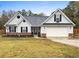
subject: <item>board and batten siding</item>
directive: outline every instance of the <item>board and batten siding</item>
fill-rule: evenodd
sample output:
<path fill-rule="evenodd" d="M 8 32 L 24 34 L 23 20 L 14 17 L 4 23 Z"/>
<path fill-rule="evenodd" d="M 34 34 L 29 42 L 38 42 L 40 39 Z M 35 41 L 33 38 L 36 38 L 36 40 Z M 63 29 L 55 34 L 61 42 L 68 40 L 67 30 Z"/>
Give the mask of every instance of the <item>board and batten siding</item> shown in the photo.
<path fill-rule="evenodd" d="M 16 29 L 16 32 L 20 33 L 21 31 L 21 27 L 28 27 L 28 32 L 31 32 L 31 27 L 30 23 L 29 25 L 27 21 L 25 22 L 22 21 L 18 26 Z"/>
<path fill-rule="evenodd" d="M 73 33 L 73 25 L 62 25 L 66 23 L 67 24 L 72 23 L 68 20 L 70 19 L 68 19 L 59 11 L 55 13 L 56 17 L 60 17 L 58 16 L 61 15 L 61 22 L 58 22 L 62 24 L 60 25 L 51 25 L 53 24 L 49 25 L 46 25 L 41 27 L 41 33 L 45 33 L 46 35 L 46 37 L 68 37 L 69 33 Z M 51 16 L 46 22 L 43 23 L 50 23 L 57 24 L 56 20 L 55 22 L 54 19 L 54 14 L 52 14 L 52 18 Z"/>
<path fill-rule="evenodd" d="M 31 32 L 31 26 L 28 22 L 28 21 L 24 19 L 19 15 L 20 17 L 18 20 L 17 16 L 13 18 L 13 19 L 10 23 L 9 21 L 9 25 L 16 24 L 18 24 L 16 28 L 16 32 L 19 33 L 21 32 L 21 27 L 28 27 L 28 32 Z M 10 27 L 6 26 L 6 32 L 9 32 L 9 28 Z M 25 20 L 25 22 L 22 21 Z M 19 25 L 19 23 L 20 23 L 20 24 Z"/>
<path fill-rule="evenodd" d="M 9 28 L 10 27 L 6 26 L 6 32 L 9 32 Z"/>
<path fill-rule="evenodd" d="M 67 17 L 63 17 L 65 16 L 58 12 L 56 13 L 57 15 L 56 16 L 61 14 L 61 18 L 62 18 L 60 23 L 71 23 L 65 18 Z M 54 20 L 54 15 L 50 18 L 51 19 L 45 22 L 47 23 L 56 23 Z"/>
<path fill-rule="evenodd" d="M 12 21 L 9 22 L 9 24 L 18 24 L 22 19 L 23 21 L 23 19 L 19 14 L 15 16 L 12 20 Z M 19 20 L 17 17 L 17 16 L 20 16 Z"/>

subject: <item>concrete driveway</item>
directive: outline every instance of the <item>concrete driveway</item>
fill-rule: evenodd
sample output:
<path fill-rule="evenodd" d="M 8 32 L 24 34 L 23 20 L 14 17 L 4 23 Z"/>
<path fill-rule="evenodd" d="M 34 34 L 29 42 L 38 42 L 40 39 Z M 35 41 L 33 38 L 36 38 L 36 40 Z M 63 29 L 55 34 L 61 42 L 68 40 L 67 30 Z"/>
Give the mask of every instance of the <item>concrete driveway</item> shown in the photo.
<path fill-rule="evenodd" d="M 59 38 L 53 37 L 54 38 L 50 37 L 51 38 L 47 38 L 53 41 L 65 44 L 77 47 L 79 48 L 79 39 L 71 39 L 65 38 L 61 38 L 57 37 Z"/>

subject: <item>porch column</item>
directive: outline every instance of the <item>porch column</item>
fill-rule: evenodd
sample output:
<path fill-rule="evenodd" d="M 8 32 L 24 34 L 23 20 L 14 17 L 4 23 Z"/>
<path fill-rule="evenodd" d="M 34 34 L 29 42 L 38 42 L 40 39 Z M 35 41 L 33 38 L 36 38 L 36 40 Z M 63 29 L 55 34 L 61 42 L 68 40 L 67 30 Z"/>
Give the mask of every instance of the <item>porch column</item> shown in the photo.
<path fill-rule="evenodd" d="M 6 32 L 9 32 L 9 26 L 6 26 Z"/>

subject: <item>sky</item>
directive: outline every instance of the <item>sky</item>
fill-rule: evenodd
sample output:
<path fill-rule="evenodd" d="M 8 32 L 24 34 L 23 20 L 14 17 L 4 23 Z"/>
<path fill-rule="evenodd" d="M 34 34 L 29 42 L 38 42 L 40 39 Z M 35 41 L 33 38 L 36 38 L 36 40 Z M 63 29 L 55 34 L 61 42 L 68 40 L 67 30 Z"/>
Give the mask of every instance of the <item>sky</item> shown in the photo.
<path fill-rule="evenodd" d="M 7 11 L 12 10 L 16 11 L 24 9 L 27 11 L 30 10 L 34 13 L 43 13 L 48 16 L 49 15 L 55 10 L 59 8 L 62 9 L 66 7 L 68 5 L 69 1 L 0 1 L 0 11 L 5 10 Z"/>

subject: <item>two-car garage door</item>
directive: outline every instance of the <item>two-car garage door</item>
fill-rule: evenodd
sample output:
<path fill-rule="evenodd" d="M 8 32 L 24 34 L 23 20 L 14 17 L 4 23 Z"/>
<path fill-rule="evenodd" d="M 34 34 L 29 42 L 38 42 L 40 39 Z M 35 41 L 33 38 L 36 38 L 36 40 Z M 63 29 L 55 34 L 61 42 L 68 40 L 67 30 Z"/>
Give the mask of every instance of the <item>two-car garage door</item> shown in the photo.
<path fill-rule="evenodd" d="M 69 33 L 73 33 L 73 27 L 69 26 L 61 26 L 57 27 L 59 26 L 55 26 L 53 27 L 46 27 L 46 36 L 50 37 L 48 36 L 57 37 L 67 37 Z"/>

